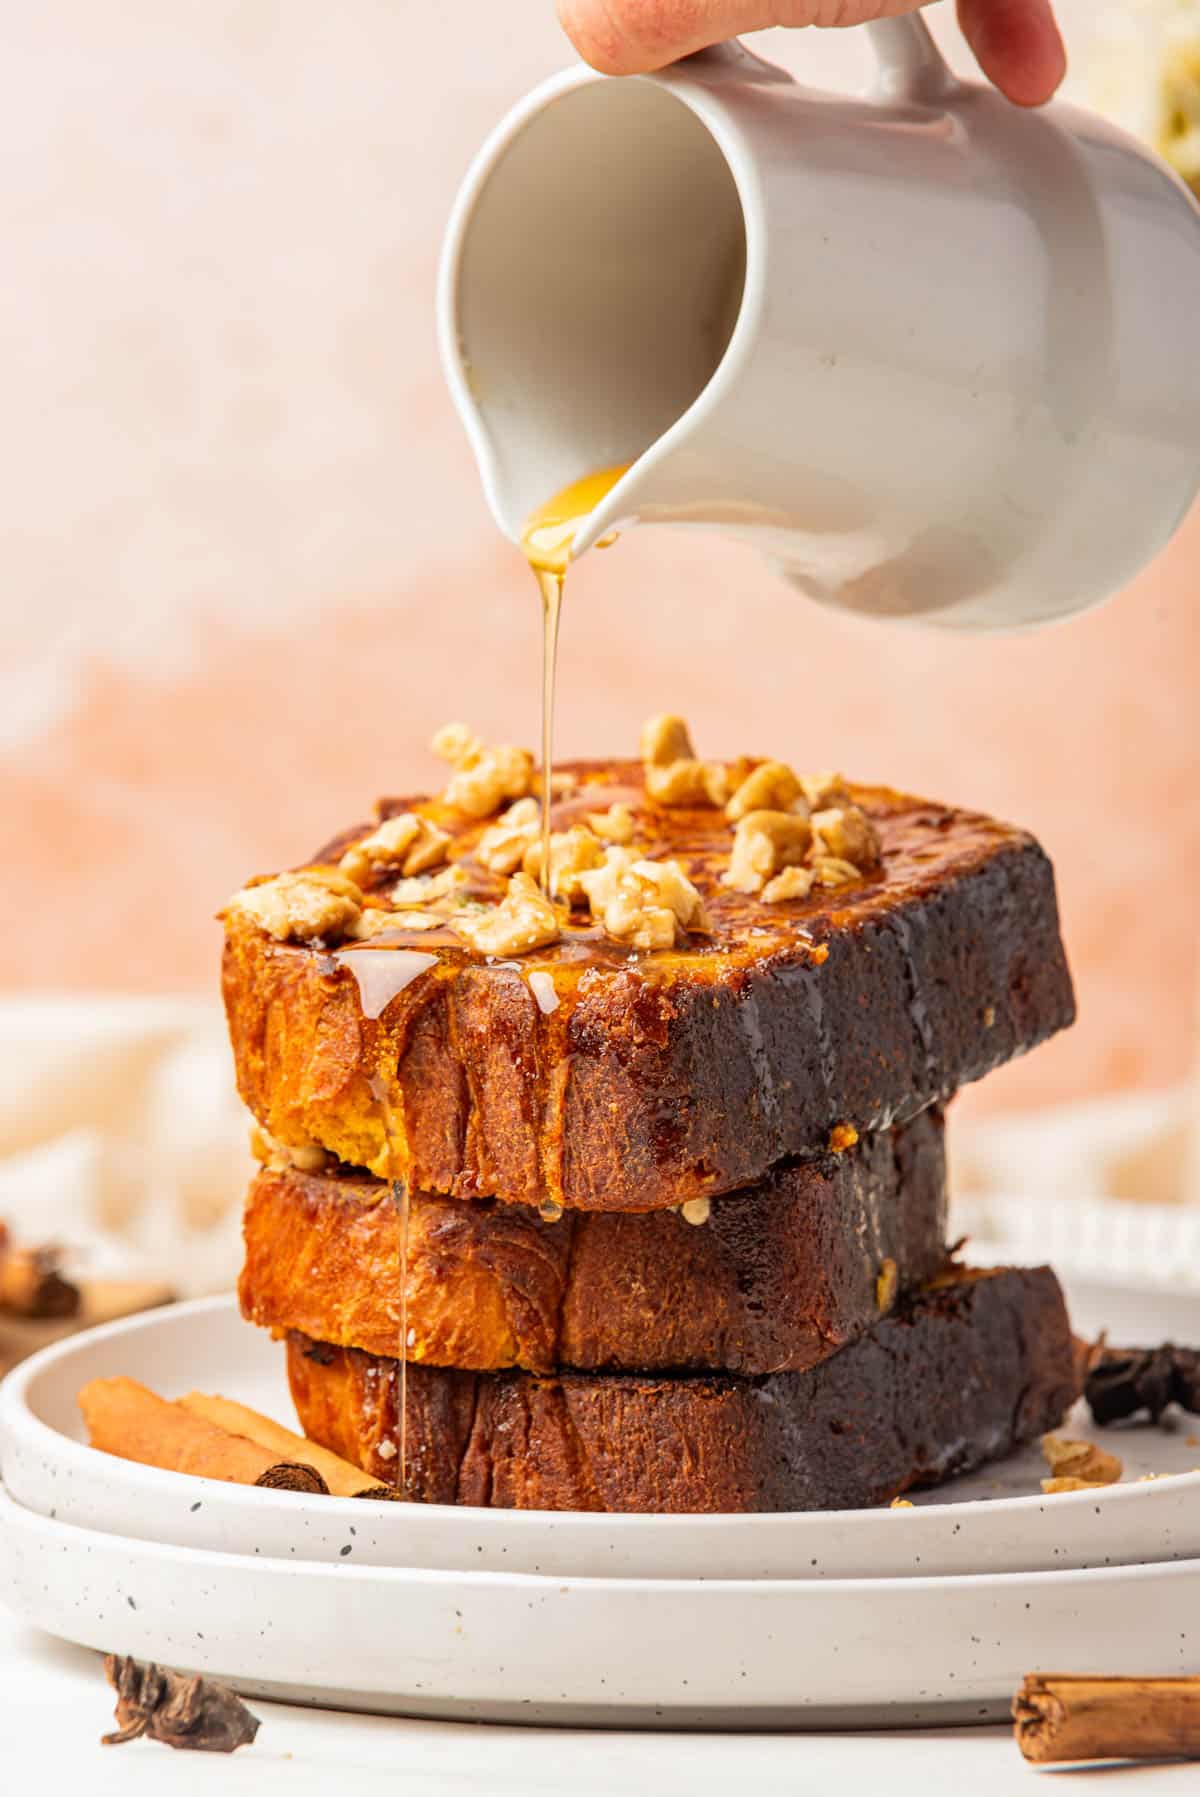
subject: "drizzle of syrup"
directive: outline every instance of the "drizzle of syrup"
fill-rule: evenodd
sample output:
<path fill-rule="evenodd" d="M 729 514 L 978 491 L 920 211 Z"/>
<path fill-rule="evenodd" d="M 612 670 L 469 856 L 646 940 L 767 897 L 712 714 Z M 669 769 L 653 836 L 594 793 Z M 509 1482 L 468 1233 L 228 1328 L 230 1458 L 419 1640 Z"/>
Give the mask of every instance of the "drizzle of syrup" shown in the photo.
<path fill-rule="evenodd" d="M 378 1075 L 372 1075 L 368 1084 L 384 1120 L 387 1155 L 387 1178 L 397 1219 L 397 1259 L 398 1307 L 396 1453 L 397 1476 L 396 1495 L 401 1501 L 408 1498 L 407 1461 L 408 1262 L 409 1256 L 410 1202 L 407 1157 L 402 1133 L 398 1128 L 385 1083 Z"/>
<path fill-rule="evenodd" d="M 351 972 L 358 987 L 362 1014 L 369 1019 L 378 1019 L 391 1001 L 403 991 L 421 974 L 437 964 L 438 956 L 429 952 L 381 944 L 338 950 L 331 959 Z"/>
<path fill-rule="evenodd" d="M 408 1277 L 410 1201 L 406 1144 L 389 1100 L 386 1083 L 375 1074 L 368 1083 L 384 1124 L 386 1152 L 386 1175 L 397 1220 L 398 1353 L 396 1462 L 398 1498 L 407 1499 L 407 1391 Z M 357 983 L 362 1013 L 367 1019 L 378 1019 L 390 1003 L 416 979 L 438 963 L 438 956 L 428 951 L 392 946 L 385 942 L 337 951 L 332 958 L 337 965 L 348 969 Z"/>
<path fill-rule="evenodd" d="M 591 472 L 563 488 L 531 513 L 522 529 L 521 546 L 537 581 L 543 610 L 541 850 L 541 888 L 547 897 L 552 897 L 550 867 L 551 803 L 551 780 L 558 634 L 565 578 L 575 537 L 584 519 L 597 507 L 627 470 L 627 463 Z M 597 546 L 605 546 L 614 539 L 611 535 Z"/>

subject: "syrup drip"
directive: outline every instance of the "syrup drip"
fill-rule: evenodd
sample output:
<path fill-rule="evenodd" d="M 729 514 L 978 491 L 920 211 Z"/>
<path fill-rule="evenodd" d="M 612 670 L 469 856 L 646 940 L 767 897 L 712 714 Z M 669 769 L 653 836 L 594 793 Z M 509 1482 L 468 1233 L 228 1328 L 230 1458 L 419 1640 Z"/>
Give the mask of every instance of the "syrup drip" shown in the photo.
<path fill-rule="evenodd" d="M 423 951 L 382 945 L 337 951 L 332 958 L 337 964 L 351 971 L 358 987 L 362 1015 L 371 1020 L 379 1018 L 390 1002 L 421 974 L 437 964 L 437 955 Z"/>
<path fill-rule="evenodd" d="M 384 1122 L 387 1151 L 387 1176 L 393 1205 L 397 1219 L 397 1285 L 398 1289 L 397 1406 L 395 1447 L 397 1458 L 396 1496 L 401 1500 L 408 1500 L 407 1463 L 407 1363 L 408 1341 L 408 1283 L 410 1204 L 409 1187 L 402 1144 L 384 1082 L 377 1076 L 371 1076 L 370 1087 Z"/>
<path fill-rule="evenodd" d="M 534 574 L 541 595 L 543 618 L 541 845 L 541 887 L 544 894 L 552 899 L 550 861 L 552 783 L 551 779 L 558 634 L 564 584 L 575 537 L 585 518 L 598 506 L 628 468 L 625 464 L 598 470 L 570 484 L 531 513 L 522 530 L 521 546 Z M 612 534 L 596 546 L 606 546 L 615 539 Z"/>

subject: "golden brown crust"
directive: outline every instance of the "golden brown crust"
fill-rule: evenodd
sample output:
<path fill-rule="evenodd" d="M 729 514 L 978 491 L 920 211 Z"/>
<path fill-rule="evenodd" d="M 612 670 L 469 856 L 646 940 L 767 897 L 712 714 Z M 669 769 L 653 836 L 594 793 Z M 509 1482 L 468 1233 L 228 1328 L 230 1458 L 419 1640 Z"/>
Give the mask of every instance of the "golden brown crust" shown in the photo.
<path fill-rule="evenodd" d="M 557 807 L 559 825 L 616 800 L 633 802 L 646 854 L 677 859 L 699 890 L 713 927 L 682 950 L 638 954 L 573 923 L 558 944 L 506 962 L 488 963 L 445 929 L 409 932 L 335 950 L 273 942 L 237 911 L 228 914 L 223 986 L 241 1093 L 262 1124 L 286 1144 L 320 1143 L 344 1163 L 406 1174 L 414 1188 L 535 1205 L 546 1197 L 571 1208 L 645 1210 L 743 1187 L 786 1156 L 818 1153 L 838 1122 L 873 1130 L 910 1116 L 1070 1023 L 1074 1013 L 1049 862 L 1030 836 L 989 819 L 870 787 L 851 790 L 882 836 L 882 867 L 855 884 L 775 906 L 722 885 L 730 827 L 713 808 L 665 809 L 646 801 L 639 764 L 577 764 L 577 792 Z M 496 898 L 504 883 L 470 856 L 482 828 L 435 802 L 387 801 L 384 813 L 415 809 L 452 833 L 451 858 L 468 872 L 467 891 Z M 361 830 L 347 832 L 317 858 L 327 862 Z"/>
<path fill-rule="evenodd" d="M 779 1167 L 755 1188 L 712 1201 L 708 1221 L 696 1227 L 671 1210 L 642 1215 L 568 1212 L 551 1224 L 527 1207 L 415 1194 L 409 1207 L 407 1359 L 468 1369 L 721 1369 L 753 1374 L 812 1366 L 877 1322 L 881 1277 L 889 1298 L 931 1279 L 945 1259 L 945 1185 L 942 1118 L 935 1109 L 896 1130 L 865 1138 L 849 1152 Z M 316 1340 L 399 1356 L 399 1219 L 388 1185 L 365 1176 L 278 1169 L 261 1171 L 250 1188 L 245 1215 L 246 1256 L 239 1287 L 244 1316 L 278 1334 L 297 1329 Z"/>
<path fill-rule="evenodd" d="M 668 1378 L 574 1373 L 545 1379 L 525 1372 L 479 1374 L 421 1366 L 408 1367 L 408 1494 L 417 1500 L 523 1508 L 653 1512 L 802 1510 L 873 1505 L 991 1460 L 1058 1424 L 1078 1393 L 1077 1367 L 1061 1293 L 1049 1268 L 968 1275 L 938 1285 L 811 1370 L 750 1379 L 715 1375 Z M 304 1433 L 377 1476 L 395 1480 L 396 1362 L 292 1335 L 288 1342 L 289 1378 Z"/>

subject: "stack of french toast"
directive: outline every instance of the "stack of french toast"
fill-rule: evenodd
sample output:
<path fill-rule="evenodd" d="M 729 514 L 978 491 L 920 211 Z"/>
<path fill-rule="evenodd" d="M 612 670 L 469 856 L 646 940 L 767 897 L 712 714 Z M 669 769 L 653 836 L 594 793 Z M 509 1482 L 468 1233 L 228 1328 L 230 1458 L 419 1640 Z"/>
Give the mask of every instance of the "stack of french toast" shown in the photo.
<path fill-rule="evenodd" d="M 379 801 L 375 822 L 346 830 L 298 870 L 252 882 L 227 905 L 224 993 L 241 1091 L 255 1118 L 258 1170 L 246 1200 L 243 1314 L 285 1340 L 291 1389 L 304 1432 L 416 1501 L 529 1508 L 656 1512 L 792 1510 L 879 1505 L 1000 1456 L 1057 1424 L 1078 1393 L 1081 1367 L 1057 1282 L 1049 1268 L 970 1270 L 947 1244 L 943 1107 L 956 1091 L 1073 1021 L 1050 862 L 1030 835 L 981 815 L 767 760 L 702 761 L 680 718 L 650 719 L 637 761 L 564 764 L 550 776 L 548 837 L 533 757 L 450 725 L 434 741 L 450 770 L 438 797 Z"/>

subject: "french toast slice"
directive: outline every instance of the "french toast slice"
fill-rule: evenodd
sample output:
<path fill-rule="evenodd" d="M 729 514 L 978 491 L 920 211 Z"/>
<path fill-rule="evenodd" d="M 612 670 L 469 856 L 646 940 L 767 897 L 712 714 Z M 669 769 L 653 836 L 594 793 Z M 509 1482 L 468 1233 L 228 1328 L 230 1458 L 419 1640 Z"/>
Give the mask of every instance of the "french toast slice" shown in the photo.
<path fill-rule="evenodd" d="M 1030 835 L 986 817 L 880 788 L 852 786 L 849 795 L 872 819 L 882 844 L 880 864 L 844 885 L 774 904 L 726 885 L 731 828 L 719 808 L 652 804 L 640 763 L 576 763 L 555 770 L 573 789 L 554 809 L 557 829 L 618 803 L 634 810 L 640 853 L 678 862 L 702 897 L 706 926 L 673 949 L 638 951 L 571 917 L 556 943 L 513 957 L 487 958 L 448 928 L 406 929 L 340 946 L 276 940 L 241 909 L 227 910 L 223 989 L 241 1096 L 276 1140 L 300 1150 L 317 1144 L 346 1164 L 405 1177 L 412 1189 L 582 1209 L 651 1210 L 748 1186 L 786 1157 L 820 1153 L 836 1127 L 875 1131 L 917 1113 L 1071 1023 L 1075 1012 L 1049 860 Z M 495 902 L 506 884 L 474 855 L 487 826 L 436 800 L 392 800 L 380 803 L 385 819 L 411 812 L 449 834 L 448 860 L 471 903 Z M 359 825 L 327 845 L 308 867 L 328 867 L 369 828 Z M 380 886 L 367 901 L 383 911 L 392 903 Z"/>
<path fill-rule="evenodd" d="M 812 1366 L 863 1333 L 905 1292 L 930 1280 L 944 1263 L 946 1194 L 942 1117 L 934 1108 L 904 1126 L 864 1138 L 845 1153 L 781 1165 L 751 1190 L 713 1199 L 705 1222 L 693 1224 L 677 1213 L 566 1212 L 552 1223 L 528 1207 L 413 1193 L 409 1208 L 406 1332 L 408 1360 L 468 1369 L 719 1369 L 754 1374 Z M 244 1224 L 246 1254 L 239 1286 L 243 1315 L 279 1335 L 295 1329 L 321 1341 L 394 1357 L 401 1355 L 399 1299 L 400 1219 L 389 1186 L 368 1176 L 277 1166 L 260 1170 L 248 1194 Z"/>
<path fill-rule="evenodd" d="M 770 1374 L 758 1379 L 704 1375 L 474 1373 L 409 1364 L 407 1407 L 407 1488 L 417 1501 L 513 1508 L 647 1512 L 738 1512 L 848 1508 L 877 1504 L 993 1460 L 1058 1424 L 1080 1391 L 1080 1369 L 1058 1283 L 1049 1268 L 974 1273 L 957 1270 L 880 1321 L 871 1332 L 807 1371 Z M 396 1361 L 292 1334 L 287 1345 L 292 1396 L 305 1434 L 386 1481 L 396 1481 Z"/>

